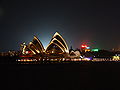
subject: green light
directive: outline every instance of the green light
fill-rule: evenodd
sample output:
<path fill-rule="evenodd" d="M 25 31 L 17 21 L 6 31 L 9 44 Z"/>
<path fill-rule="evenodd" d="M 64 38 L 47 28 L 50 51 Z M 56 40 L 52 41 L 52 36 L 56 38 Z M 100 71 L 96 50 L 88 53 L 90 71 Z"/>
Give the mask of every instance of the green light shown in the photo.
<path fill-rule="evenodd" d="M 92 51 L 97 52 L 100 50 L 97 48 L 94 49 L 92 49 Z"/>

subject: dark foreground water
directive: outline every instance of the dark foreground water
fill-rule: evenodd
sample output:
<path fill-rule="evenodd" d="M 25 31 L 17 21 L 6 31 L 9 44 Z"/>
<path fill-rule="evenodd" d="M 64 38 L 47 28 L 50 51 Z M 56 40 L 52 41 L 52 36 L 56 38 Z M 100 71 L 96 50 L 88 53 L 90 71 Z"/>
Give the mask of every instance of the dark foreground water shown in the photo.
<path fill-rule="evenodd" d="M 49 90 L 88 90 L 107 90 L 112 89 L 114 90 L 118 88 L 120 89 L 120 63 L 112 62 L 82 62 L 79 64 L 62 64 L 38 65 L 8 65 L 7 72 L 8 88 L 11 89 L 17 89 L 15 90 L 22 89 L 20 90 L 26 89 L 30 89 Z"/>
<path fill-rule="evenodd" d="M 67 64 L 69 63 L 61 64 L 38 64 L 34 65 L 30 64 L 24 65 L 11 64 L 3 65 L 1 63 L 1 79 L 3 79 L 1 86 L 6 85 L 3 87 L 8 89 L 6 90 L 14 90 L 12 89 L 18 90 L 22 90 L 26 89 L 27 90 L 31 89 L 36 90 L 120 90 L 120 62 L 81 62 L 79 63 L 73 63 Z M 5 90 L 3 89 L 2 89 L 0 90 Z"/>

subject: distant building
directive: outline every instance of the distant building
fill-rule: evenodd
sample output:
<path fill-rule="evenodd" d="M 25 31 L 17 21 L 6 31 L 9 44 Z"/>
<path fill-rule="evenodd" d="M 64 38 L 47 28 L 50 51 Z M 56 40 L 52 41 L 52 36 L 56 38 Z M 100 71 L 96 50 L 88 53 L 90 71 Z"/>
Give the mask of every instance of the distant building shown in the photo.
<path fill-rule="evenodd" d="M 71 53 L 69 54 L 70 56 L 68 57 L 73 58 L 80 58 L 81 54 L 79 50 L 74 50 L 76 51 L 73 50 L 69 52 Z"/>
<path fill-rule="evenodd" d="M 120 51 L 120 47 L 116 48 L 113 48 L 112 51 L 116 51 L 114 52 Z"/>
<path fill-rule="evenodd" d="M 51 40 L 46 49 L 44 49 L 44 47 L 40 41 L 35 35 L 33 39 L 27 46 L 25 43 L 21 44 L 21 49 L 22 55 L 31 55 L 37 57 L 41 57 L 54 58 L 69 57 L 70 55 L 69 54 L 69 50 L 68 46 L 66 42 L 61 35 L 57 32 L 53 35 L 53 36 Z M 75 53 L 77 53 L 76 51 Z"/>

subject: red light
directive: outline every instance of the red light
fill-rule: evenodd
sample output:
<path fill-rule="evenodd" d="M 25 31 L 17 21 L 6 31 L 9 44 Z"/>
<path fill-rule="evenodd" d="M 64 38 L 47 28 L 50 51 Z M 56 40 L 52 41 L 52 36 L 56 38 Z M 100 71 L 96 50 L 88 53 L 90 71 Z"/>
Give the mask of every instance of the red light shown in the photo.
<path fill-rule="evenodd" d="M 87 45 L 84 46 L 87 47 Z"/>
<path fill-rule="evenodd" d="M 88 46 L 86 45 L 81 45 L 82 48 L 86 48 Z"/>

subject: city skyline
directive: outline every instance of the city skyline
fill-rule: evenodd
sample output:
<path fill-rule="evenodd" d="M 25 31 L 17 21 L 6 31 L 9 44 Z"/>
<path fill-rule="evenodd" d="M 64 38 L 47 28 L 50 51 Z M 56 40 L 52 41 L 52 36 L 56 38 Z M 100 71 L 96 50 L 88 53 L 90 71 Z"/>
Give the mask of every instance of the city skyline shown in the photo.
<path fill-rule="evenodd" d="M 21 90 L 26 89 L 48 90 L 112 90 L 119 90 L 120 87 L 118 82 L 120 82 L 120 0 L 0 0 L 0 59 L 1 71 L 1 75 L 2 81 L 1 88 L 13 89 L 19 89 Z"/>
<path fill-rule="evenodd" d="M 33 35 L 36 35 L 41 41 L 45 47 L 47 46 L 54 32 L 58 31 L 59 32 L 63 35 L 68 44 L 69 49 L 72 45 L 74 49 L 76 48 L 80 48 L 81 44 L 85 43 L 92 47 L 103 49 L 111 49 L 119 46 L 120 44 L 120 39 L 119 41 L 120 36 L 119 34 L 120 32 L 119 28 L 120 30 L 119 22 L 120 24 L 120 19 L 119 15 L 120 15 L 119 9 L 120 7 L 118 3 L 117 2 L 109 1 L 94 1 L 96 0 L 88 1 L 90 0 L 84 1 L 72 0 L 68 1 L 66 0 L 62 1 L 58 0 L 57 1 L 53 0 L 47 0 L 41 1 L 43 0 L 37 1 L 27 0 L 23 1 L 23 0 L 19 1 L 15 1 L 15 0 L 11 1 L 7 0 L 2 0 L 0 6 L 0 31 L 1 29 L 0 38 L 1 43 L 0 46 L 0 51 L 17 50 L 19 50 L 20 46 L 20 43 L 24 42 L 28 43 L 33 37 Z"/>

